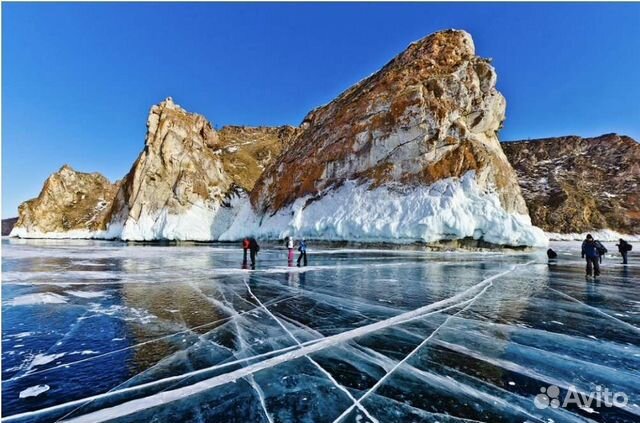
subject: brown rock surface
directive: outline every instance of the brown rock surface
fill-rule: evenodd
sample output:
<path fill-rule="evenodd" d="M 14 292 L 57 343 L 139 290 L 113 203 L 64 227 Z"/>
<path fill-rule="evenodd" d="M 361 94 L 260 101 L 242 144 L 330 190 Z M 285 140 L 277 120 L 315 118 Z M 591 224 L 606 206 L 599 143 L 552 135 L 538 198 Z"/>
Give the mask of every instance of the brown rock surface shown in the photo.
<path fill-rule="evenodd" d="M 12 231 L 12 235 L 28 237 L 38 237 L 48 233 L 55 233 L 59 234 L 72 231 L 89 233 L 105 230 L 110 218 L 110 206 L 117 190 L 119 185 L 110 183 L 105 177 L 98 173 L 86 173 L 78 172 L 65 164 L 59 171 L 51 175 L 46 181 L 38 197 L 22 203 L 19 208 L 19 218 Z"/>
<path fill-rule="evenodd" d="M 502 143 L 503 149 L 518 175 L 518 179 L 530 213 L 533 224 L 549 232 L 564 233 L 581 233 L 599 229 L 610 229 L 624 233 L 640 234 L 640 145 L 630 137 L 608 134 L 599 137 L 587 138 L 572 136 Z"/>
<path fill-rule="evenodd" d="M 125 178 L 113 205 L 113 225 L 123 225 L 121 238 L 134 240 L 171 239 L 189 239 L 175 233 L 175 227 L 186 223 L 180 217 L 195 209 L 214 216 L 232 188 L 233 181 L 225 172 L 220 158 L 216 151 L 220 146 L 218 134 L 203 116 L 187 112 L 168 98 L 152 108 L 147 121 L 147 132 L 144 149 Z M 208 221 L 193 222 L 202 233 L 193 239 L 209 239 Z M 179 221 L 167 222 L 172 216 L 176 217 Z M 177 228 L 178 232 L 190 230 Z"/>
<path fill-rule="evenodd" d="M 512 168 L 501 150 L 497 133 L 504 119 L 505 99 L 495 88 L 496 74 L 488 60 L 475 56 L 473 41 L 467 32 L 451 30 L 434 34 L 414 43 L 380 70 L 347 90 L 332 102 L 313 111 L 307 115 L 294 142 L 258 180 L 251 196 L 252 205 L 260 212 L 274 213 L 301 197 L 317 195 L 328 188 L 337 187 L 349 179 L 374 182 L 374 186 L 392 183 L 408 185 L 427 185 L 448 177 L 458 177 L 471 170 L 476 171 L 478 185 L 484 188 L 495 188 L 506 212 L 527 215 L 527 210 Z"/>
<path fill-rule="evenodd" d="M 20 215 L 13 236 L 53 236 L 75 230 L 74 237 L 120 237 L 133 240 L 170 239 L 214 239 L 216 233 L 215 220 L 223 227 L 234 212 L 228 207 L 231 200 L 251 190 L 257 178 L 291 141 L 297 133 L 297 128 L 285 126 L 275 128 L 231 126 L 225 127 L 218 133 L 203 116 L 187 112 L 169 98 L 151 109 L 147 124 L 147 132 L 144 149 L 120 185 L 112 185 L 102 175 L 78 173 L 66 166 L 48 179 L 39 197 L 20 205 Z"/>
<path fill-rule="evenodd" d="M 218 132 L 221 147 L 220 154 L 225 170 L 231 177 L 236 185 L 248 192 L 252 190 L 256 181 L 262 173 L 280 154 L 283 149 L 290 145 L 300 129 L 291 126 L 265 127 L 225 126 Z"/>

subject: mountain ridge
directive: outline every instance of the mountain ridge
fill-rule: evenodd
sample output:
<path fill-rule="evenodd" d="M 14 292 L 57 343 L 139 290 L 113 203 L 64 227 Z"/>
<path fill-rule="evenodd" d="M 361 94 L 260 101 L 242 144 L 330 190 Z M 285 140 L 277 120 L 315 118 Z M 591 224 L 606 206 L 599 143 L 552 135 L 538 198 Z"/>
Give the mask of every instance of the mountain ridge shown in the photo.
<path fill-rule="evenodd" d="M 528 205 L 533 223 L 549 232 L 566 233 L 580 233 L 594 230 L 609 229 L 624 233 L 640 234 L 640 144 L 631 137 L 610 133 L 595 137 L 567 136 L 505 142 L 501 146 L 518 174 L 518 180 Z"/>

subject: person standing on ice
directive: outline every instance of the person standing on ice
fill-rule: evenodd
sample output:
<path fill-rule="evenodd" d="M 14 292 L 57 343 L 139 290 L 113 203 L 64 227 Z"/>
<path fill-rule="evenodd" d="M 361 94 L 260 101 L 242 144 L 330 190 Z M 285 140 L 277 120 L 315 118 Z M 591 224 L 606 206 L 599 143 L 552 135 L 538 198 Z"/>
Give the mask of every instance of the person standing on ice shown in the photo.
<path fill-rule="evenodd" d="M 592 268 L 594 277 L 598 277 L 600 275 L 600 271 L 599 262 L 600 256 L 596 242 L 593 238 L 591 234 L 588 234 L 582 244 L 582 258 L 586 258 L 586 273 L 587 277 L 592 276 Z"/>
<path fill-rule="evenodd" d="M 599 262 L 601 265 L 602 261 L 603 257 L 604 257 L 608 250 L 604 246 L 599 240 L 594 240 L 594 242 L 598 251 L 599 258 Z"/>
<path fill-rule="evenodd" d="M 304 237 L 300 242 L 298 249 L 300 253 L 300 254 L 297 261 L 297 266 L 300 267 L 301 260 L 304 258 L 304 266 L 307 266 L 307 247 Z"/>
<path fill-rule="evenodd" d="M 243 246 L 243 267 L 246 267 L 247 263 L 247 253 L 249 249 L 250 245 L 249 240 L 246 236 L 243 240 L 242 244 Z"/>
<path fill-rule="evenodd" d="M 286 244 L 288 251 L 288 264 L 289 266 L 293 266 L 294 256 L 294 241 L 292 237 L 288 236 L 286 239 Z"/>
<path fill-rule="evenodd" d="M 632 245 L 627 242 L 621 238 L 619 240 L 619 244 L 616 244 L 620 253 L 621 254 L 623 259 L 623 263 L 621 264 L 628 264 L 627 257 L 628 252 L 632 250 Z"/>
<path fill-rule="evenodd" d="M 249 244 L 250 255 L 251 265 L 251 269 L 255 271 L 256 257 L 257 255 L 260 250 L 260 248 L 255 238 L 253 237 L 248 238 Z"/>

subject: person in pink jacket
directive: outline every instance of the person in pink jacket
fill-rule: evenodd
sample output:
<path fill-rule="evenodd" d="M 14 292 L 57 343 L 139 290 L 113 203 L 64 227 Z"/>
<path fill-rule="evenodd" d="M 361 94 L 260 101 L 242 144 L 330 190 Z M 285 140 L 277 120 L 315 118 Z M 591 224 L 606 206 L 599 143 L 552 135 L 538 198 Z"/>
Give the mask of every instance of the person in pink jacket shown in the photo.
<path fill-rule="evenodd" d="M 288 236 L 286 239 L 286 244 L 288 251 L 288 264 L 289 266 L 293 266 L 294 256 L 295 256 L 294 249 L 294 241 L 292 237 Z"/>

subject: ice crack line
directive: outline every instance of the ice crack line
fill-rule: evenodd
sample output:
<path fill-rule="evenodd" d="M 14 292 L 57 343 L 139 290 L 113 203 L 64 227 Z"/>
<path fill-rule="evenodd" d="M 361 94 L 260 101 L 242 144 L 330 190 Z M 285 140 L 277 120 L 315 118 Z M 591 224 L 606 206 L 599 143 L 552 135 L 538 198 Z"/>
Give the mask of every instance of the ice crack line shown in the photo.
<path fill-rule="evenodd" d="M 269 423 L 274 423 L 267 409 L 265 400 L 264 393 L 257 382 L 256 382 L 253 373 L 246 378 L 246 379 L 251 387 L 256 393 L 258 397 L 260 404 L 267 419 Z M 243 331 L 238 323 L 237 319 L 232 319 L 236 330 L 235 331 L 236 337 L 240 346 L 240 354 L 244 355 L 243 351 L 247 351 L 249 347 L 245 341 L 245 337 L 243 335 Z M 222 292 L 223 297 L 224 299 L 224 295 Z"/>
<path fill-rule="evenodd" d="M 14 376 L 11 378 L 6 380 L 2 380 L 2 384 L 11 382 L 26 377 L 49 372 L 61 368 L 66 368 L 70 366 L 86 362 L 93 361 L 99 358 L 105 357 L 132 349 L 152 343 L 171 338 L 179 335 L 184 334 L 229 320 L 233 319 L 236 315 L 234 315 L 200 325 L 188 328 L 184 330 L 160 337 L 111 351 L 68 363 L 64 363 L 44 369 Z M 291 299 L 299 297 L 300 294 L 297 295 L 289 296 L 273 302 L 275 304 Z M 239 316 L 255 311 L 258 307 L 244 311 L 237 314 Z"/>
<path fill-rule="evenodd" d="M 302 343 L 303 347 L 293 346 L 243 359 L 198 370 L 190 373 L 173 376 L 120 390 L 93 396 L 56 405 L 46 408 L 5 417 L 1 421 L 12 421 L 20 418 L 31 417 L 83 403 L 91 400 L 107 398 L 116 395 L 141 389 L 227 367 L 242 362 L 284 353 L 276 356 L 253 364 L 231 372 L 213 377 L 188 386 L 151 395 L 147 397 L 129 401 L 116 406 L 104 409 L 79 417 L 75 421 L 97 422 L 124 416 L 158 405 L 169 403 L 236 380 L 265 369 L 350 340 L 383 329 L 455 308 L 470 301 L 463 299 L 469 295 L 474 295 L 494 280 L 507 274 L 519 267 L 534 263 L 531 261 L 525 264 L 515 265 L 505 271 L 488 278 L 451 297 L 387 319 L 327 337 Z"/>
<path fill-rule="evenodd" d="M 466 306 L 457 312 L 447 317 L 443 323 L 438 326 L 435 330 L 416 347 L 403 359 L 392 368 L 380 379 L 351 406 L 342 413 L 339 417 L 335 419 L 333 423 L 337 423 L 349 414 L 352 410 L 373 393 L 403 364 L 416 353 L 433 338 L 438 331 L 447 324 L 450 319 L 466 310 L 482 295 L 494 284 L 490 283 L 483 290 L 470 300 Z"/>
<path fill-rule="evenodd" d="M 585 303 L 569 295 L 557 290 L 553 288 L 548 288 L 551 290 L 559 294 L 564 297 L 581 304 L 608 318 L 618 322 L 630 328 L 634 331 L 640 333 L 640 328 L 637 327 L 627 322 L 610 315 L 610 314 L 606 313 L 598 308 Z"/>
<path fill-rule="evenodd" d="M 378 423 L 378 420 L 373 417 L 363 405 L 359 403 L 347 389 L 336 381 L 334 377 L 318 363 L 314 359 L 307 355 L 306 358 L 324 374 L 328 377 L 328 378 L 336 387 L 342 391 L 351 399 L 354 404 L 352 408 L 357 406 L 373 423 Z M 252 291 L 248 283 L 244 280 L 245 285 L 247 288 L 248 292 L 251 296 L 258 304 L 289 336 L 292 339 L 302 348 L 302 345 L 292 332 L 291 333 L 288 329 L 261 301 Z"/>

